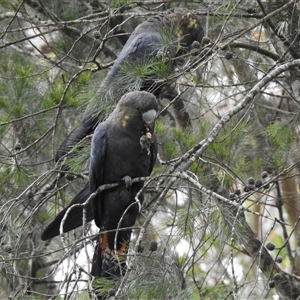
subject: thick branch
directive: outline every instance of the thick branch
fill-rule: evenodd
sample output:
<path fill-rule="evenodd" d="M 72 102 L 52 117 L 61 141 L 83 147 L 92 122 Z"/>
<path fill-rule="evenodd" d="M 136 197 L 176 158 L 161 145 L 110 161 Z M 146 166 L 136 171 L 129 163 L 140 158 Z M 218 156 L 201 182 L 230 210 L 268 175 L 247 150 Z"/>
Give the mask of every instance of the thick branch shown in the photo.
<path fill-rule="evenodd" d="M 234 42 L 229 45 L 231 49 L 232 48 L 242 48 L 257 52 L 274 60 L 274 61 L 278 61 L 280 58 L 280 56 L 279 55 L 275 53 L 265 49 L 257 46 L 258 45 L 254 45 L 247 43 L 238 42 Z M 225 49 L 227 48 L 226 46 Z M 224 47 L 223 48 L 224 50 Z"/>
<path fill-rule="evenodd" d="M 300 59 L 295 60 L 278 66 L 265 75 L 265 77 L 258 82 L 247 94 L 244 99 L 218 121 L 212 130 L 211 130 L 206 139 L 203 140 L 194 147 L 196 150 L 198 145 L 200 149 L 193 153 L 188 152 L 184 155 L 188 155 L 188 159 L 192 154 L 193 156 L 186 164 L 181 167 L 182 171 L 187 170 L 193 163 L 197 159 L 204 153 L 209 146 L 216 138 L 227 122 L 228 123 L 231 119 L 231 118 L 241 111 L 254 100 L 255 96 L 259 93 L 261 89 L 267 85 L 271 81 L 282 73 L 290 69 L 300 65 Z"/>

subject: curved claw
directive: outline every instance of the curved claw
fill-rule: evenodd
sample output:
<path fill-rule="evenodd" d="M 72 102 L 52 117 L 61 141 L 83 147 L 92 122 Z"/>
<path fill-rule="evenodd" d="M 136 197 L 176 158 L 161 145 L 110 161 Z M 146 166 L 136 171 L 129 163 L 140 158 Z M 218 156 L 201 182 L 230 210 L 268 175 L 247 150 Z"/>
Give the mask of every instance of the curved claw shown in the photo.
<path fill-rule="evenodd" d="M 127 189 L 129 189 L 131 187 L 132 183 L 132 178 L 130 176 L 127 175 L 121 179 L 125 182 L 125 184 Z"/>

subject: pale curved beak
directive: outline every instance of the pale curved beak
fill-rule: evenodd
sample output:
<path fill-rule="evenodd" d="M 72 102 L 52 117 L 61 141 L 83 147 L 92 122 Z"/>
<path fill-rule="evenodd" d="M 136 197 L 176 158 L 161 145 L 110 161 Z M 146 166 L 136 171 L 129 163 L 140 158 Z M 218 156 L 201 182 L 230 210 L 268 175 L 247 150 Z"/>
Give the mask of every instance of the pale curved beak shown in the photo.
<path fill-rule="evenodd" d="M 154 123 L 156 116 L 157 112 L 153 109 L 152 109 L 148 111 L 146 111 L 146 112 L 142 114 L 142 117 L 144 121 L 147 125 L 152 125 Z"/>

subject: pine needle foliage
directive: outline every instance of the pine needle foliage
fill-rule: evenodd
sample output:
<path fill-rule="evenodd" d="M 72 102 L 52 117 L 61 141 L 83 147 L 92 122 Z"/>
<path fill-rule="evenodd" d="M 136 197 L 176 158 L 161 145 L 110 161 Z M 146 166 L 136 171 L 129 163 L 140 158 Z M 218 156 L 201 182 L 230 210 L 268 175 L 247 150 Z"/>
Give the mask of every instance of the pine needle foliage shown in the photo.
<path fill-rule="evenodd" d="M 170 74 L 171 69 L 168 65 L 168 60 L 166 57 L 162 56 L 158 58 L 156 57 L 151 58 L 147 60 L 136 62 L 125 61 L 121 66 L 121 70 L 124 74 L 128 76 L 132 76 L 134 78 L 142 78 L 147 77 L 144 79 L 152 79 L 157 80 L 161 78 L 167 78 Z"/>
<path fill-rule="evenodd" d="M 274 148 L 278 150 L 280 149 L 284 152 L 288 151 L 292 146 L 295 142 L 297 137 L 296 137 L 295 133 L 292 129 L 290 124 L 291 122 L 276 122 L 269 124 L 265 129 L 265 133 L 269 139 L 272 148 Z"/>
<path fill-rule="evenodd" d="M 118 8 L 129 5 L 130 4 L 134 1 L 132 0 L 113 0 L 111 1 L 110 2 L 110 7 L 113 8 Z"/>
<path fill-rule="evenodd" d="M 299 153 L 298 137 L 299 85 L 299 49 L 296 37 L 299 23 L 299 8 L 295 1 L 262 1 L 258 7 L 255 1 L 228 1 L 135 2 L 130 0 L 102 1 L 41 1 L 39 7 L 32 1 L 20 2 L 3 0 L 0 4 L 1 45 L 0 60 L 0 251 L 1 257 L 0 280 L 0 299 L 86 299 L 95 297 L 95 292 L 106 297 L 122 299 L 298 299 L 300 294 L 299 276 L 298 227 L 289 212 L 294 212 L 298 221 Z M 98 112 L 100 121 L 105 121 L 124 92 L 145 89 L 158 94 L 160 107 L 163 111 L 156 122 L 156 132 L 159 144 L 159 161 L 145 190 L 145 199 L 127 256 L 128 272 L 117 281 L 103 279 L 93 281 L 86 271 L 91 259 L 91 237 L 95 232 L 93 226 L 74 231 L 45 243 L 40 241 L 40 233 L 51 218 L 64 207 L 87 181 L 90 136 L 72 149 L 69 157 L 64 161 L 70 174 L 63 174 L 54 161 L 55 151 L 60 143 L 86 114 Z M 193 28 L 193 18 L 158 24 L 158 39 L 162 42 L 147 60 L 124 62 L 115 78 L 106 78 L 108 70 L 124 44 L 128 33 L 132 32 L 140 20 L 150 17 L 153 24 L 160 19 L 161 11 L 174 6 L 188 7 L 198 15 L 207 36 L 202 41 L 185 43 L 185 26 Z M 135 251 L 135 237 L 140 236 L 144 252 Z M 178 120 L 180 115 L 187 115 L 190 122 L 185 128 Z M 183 106 L 176 109 L 176 96 Z M 273 243 L 272 251 L 265 246 L 269 241 Z M 283 194 L 285 182 L 290 188 Z M 210 15 L 200 15 L 209 8 Z"/>
<path fill-rule="evenodd" d="M 93 283 L 94 291 L 98 298 L 99 297 L 101 299 L 109 299 L 110 295 L 111 297 L 110 293 L 112 293 L 114 288 L 118 286 L 118 282 L 113 280 L 113 281 L 106 278 L 98 278 L 93 281 Z"/>

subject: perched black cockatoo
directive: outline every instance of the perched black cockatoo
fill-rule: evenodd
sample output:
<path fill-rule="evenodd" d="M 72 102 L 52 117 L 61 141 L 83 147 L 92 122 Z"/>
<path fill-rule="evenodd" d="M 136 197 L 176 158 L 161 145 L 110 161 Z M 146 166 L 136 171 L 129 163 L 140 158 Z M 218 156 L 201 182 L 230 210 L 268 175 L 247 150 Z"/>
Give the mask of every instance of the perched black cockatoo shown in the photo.
<path fill-rule="evenodd" d="M 125 265 L 124 255 L 127 251 L 131 233 L 131 228 L 134 224 L 139 212 L 139 205 L 135 198 L 144 185 L 143 181 L 132 182 L 133 178 L 149 176 L 153 168 L 157 154 L 157 142 L 154 133 L 154 124 L 158 106 L 157 98 L 152 94 L 144 91 L 129 92 L 123 96 L 110 116 L 96 127 L 92 140 L 89 173 L 89 183 L 55 219 L 45 230 L 42 235 L 42 240 L 48 240 L 59 234 L 60 224 L 66 212 L 73 204 L 85 202 L 91 194 L 97 191 L 98 187 L 104 184 L 120 183 L 119 186 L 101 191 L 92 200 L 86 211 L 86 217 L 87 221 L 94 219 L 96 225 L 100 228 L 101 236 L 95 251 L 91 275 L 104 277 L 120 275 L 121 270 L 117 262 L 122 261 L 121 265 Z M 83 224 L 83 208 L 76 208 L 70 210 L 63 226 L 64 233 Z M 116 228 L 129 228 L 117 232 L 116 238 Z M 138 199 L 142 203 L 143 195 Z"/>
<path fill-rule="evenodd" d="M 86 136 L 92 133 L 96 125 L 106 117 L 102 106 L 104 102 L 117 102 L 124 93 L 135 90 L 145 90 L 155 94 L 157 97 L 163 92 L 164 84 L 156 81 L 158 76 L 153 66 L 156 62 L 165 63 L 169 68 L 170 74 L 176 64 L 176 58 L 183 54 L 187 53 L 193 48 L 192 45 L 194 41 L 202 42 L 204 31 L 197 17 L 192 11 L 182 8 L 176 8 L 159 13 L 137 26 L 122 49 L 110 71 L 104 80 L 99 90 L 98 97 L 89 106 L 81 122 L 66 138 L 60 146 L 56 155 L 56 162 L 69 152 L 71 147 L 80 141 Z M 143 75 L 137 74 L 133 71 L 135 67 L 142 69 L 141 65 L 145 66 Z"/>

